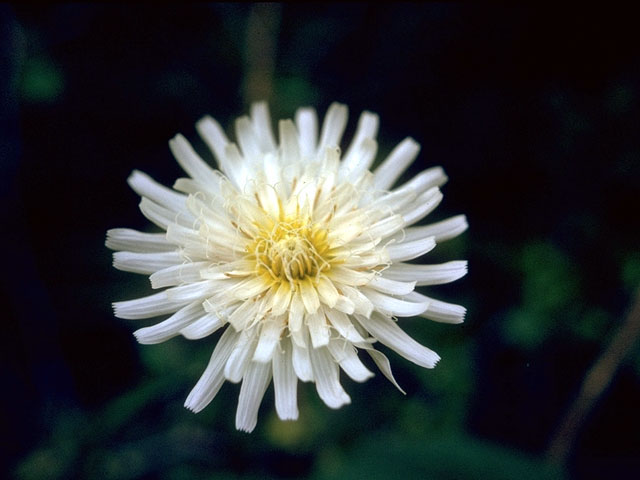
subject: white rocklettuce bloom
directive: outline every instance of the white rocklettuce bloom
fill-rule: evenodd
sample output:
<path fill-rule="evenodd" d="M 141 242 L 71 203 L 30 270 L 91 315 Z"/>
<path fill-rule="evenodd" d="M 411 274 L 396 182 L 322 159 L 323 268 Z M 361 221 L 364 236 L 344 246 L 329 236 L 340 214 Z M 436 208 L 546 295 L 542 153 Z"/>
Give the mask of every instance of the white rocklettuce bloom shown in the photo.
<path fill-rule="evenodd" d="M 347 107 L 336 103 L 329 108 L 319 134 L 316 110 L 301 107 L 292 120 L 280 120 L 276 143 L 266 103 L 256 103 L 235 125 L 237 144 L 230 141 L 216 121 L 207 116 L 197 123 L 196 129 L 215 156 L 220 170 L 215 170 L 199 156 L 181 134 L 168 142 L 176 160 L 190 177 L 177 179 L 172 190 L 159 184 L 142 172 L 134 171 L 127 182 L 142 198 L 139 208 L 148 219 L 162 229 L 163 233 L 144 233 L 129 229 L 110 229 L 105 245 L 114 250 L 114 266 L 121 270 L 150 275 L 151 286 L 159 292 L 146 297 L 113 303 L 117 318 L 140 319 L 169 315 L 163 322 L 134 332 L 140 344 L 157 344 L 178 335 L 195 340 L 223 330 L 204 373 L 186 399 L 185 406 L 197 413 L 210 403 L 226 380 L 241 383 L 235 427 L 249 432 L 254 429 L 263 395 L 273 379 L 276 412 L 281 419 L 297 419 L 297 381 L 314 382 L 319 396 L 332 409 L 351 402 L 339 379 L 339 368 L 358 383 L 374 375 L 359 359 L 360 350 L 366 352 L 385 376 L 397 387 L 387 357 L 373 346 L 378 341 L 419 366 L 432 369 L 440 357 L 408 336 L 398 325 L 397 317 L 421 316 L 439 322 L 462 323 L 466 308 L 434 299 L 415 291 L 416 286 L 442 284 L 461 278 L 467 271 L 466 260 L 433 265 L 408 263 L 433 249 L 437 243 L 454 237 L 468 228 L 463 214 L 431 225 L 413 226 L 431 212 L 443 198 L 439 188 L 448 179 L 440 167 L 427 169 L 399 187 L 391 188 L 418 154 L 419 146 L 411 137 L 401 142 L 371 174 L 370 170 L 377 152 L 378 116 L 367 111 L 361 115 L 354 138 L 343 155 L 339 146 L 347 121 Z"/>

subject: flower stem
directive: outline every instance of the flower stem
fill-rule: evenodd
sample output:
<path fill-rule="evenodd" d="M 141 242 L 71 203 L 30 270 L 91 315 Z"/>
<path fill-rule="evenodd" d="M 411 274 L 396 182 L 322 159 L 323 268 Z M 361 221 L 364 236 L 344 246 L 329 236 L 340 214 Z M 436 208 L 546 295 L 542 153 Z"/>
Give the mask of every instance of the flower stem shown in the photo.
<path fill-rule="evenodd" d="M 633 305 L 625 319 L 613 336 L 610 342 L 585 375 L 579 392 L 549 444 L 546 454 L 547 459 L 551 462 L 559 464 L 565 464 L 582 425 L 597 402 L 611 382 L 622 362 L 640 336 L 640 289 L 637 294 Z"/>
<path fill-rule="evenodd" d="M 280 21 L 280 5 L 275 3 L 254 3 L 251 8 L 247 21 L 244 64 L 245 68 L 243 91 L 243 101 L 248 105 L 257 101 L 270 101 L 273 93 L 273 81 L 277 40 Z"/>

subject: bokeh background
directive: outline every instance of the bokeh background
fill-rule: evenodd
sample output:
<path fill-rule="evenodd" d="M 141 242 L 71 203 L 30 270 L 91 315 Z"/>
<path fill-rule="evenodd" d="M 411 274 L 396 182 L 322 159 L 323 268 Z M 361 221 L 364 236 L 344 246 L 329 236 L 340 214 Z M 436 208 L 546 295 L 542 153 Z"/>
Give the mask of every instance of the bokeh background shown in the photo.
<path fill-rule="evenodd" d="M 640 311 L 631 313 L 640 280 L 640 40 L 635 16 L 619 7 L 515 8 L 450 4 L 160 5 L 58 5 L 40 6 L 0 5 L 0 213 L 2 221 L 0 415 L 2 469 L 13 479 L 425 478 L 436 479 L 640 478 Z M 113 318 L 110 302 L 149 293 L 147 278 L 112 270 L 110 253 L 104 246 L 105 231 L 116 226 L 151 230 L 137 209 L 138 199 L 124 181 L 135 167 L 170 185 L 180 172 L 166 145 L 169 138 L 181 131 L 205 154 L 193 124 L 208 112 L 228 127 L 255 99 L 268 99 L 274 118 L 290 118 L 299 105 L 315 105 L 321 116 L 336 99 L 350 106 L 349 138 L 362 109 L 381 114 L 380 150 L 383 155 L 408 134 L 422 143 L 421 156 L 408 175 L 433 165 L 443 165 L 449 176 L 444 202 L 428 220 L 466 213 L 470 231 L 429 253 L 428 263 L 468 258 L 471 271 L 463 280 L 430 289 L 433 296 L 468 306 L 467 322 L 458 326 L 434 324 L 422 319 L 402 319 L 405 329 L 444 358 L 435 370 L 423 370 L 391 353 L 393 371 L 407 393 L 404 397 L 379 374 L 363 385 L 342 379 L 353 403 L 335 412 L 325 407 L 308 383 L 299 388 L 300 421 L 280 422 L 274 413 L 272 389 L 265 396 L 257 429 L 250 435 L 235 432 L 233 420 L 239 387 L 228 383 L 207 410 L 195 416 L 181 406 L 205 365 L 217 338 L 191 342 L 178 338 L 156 346 L 138 346 L 131 334 L 141 323 Z"/>

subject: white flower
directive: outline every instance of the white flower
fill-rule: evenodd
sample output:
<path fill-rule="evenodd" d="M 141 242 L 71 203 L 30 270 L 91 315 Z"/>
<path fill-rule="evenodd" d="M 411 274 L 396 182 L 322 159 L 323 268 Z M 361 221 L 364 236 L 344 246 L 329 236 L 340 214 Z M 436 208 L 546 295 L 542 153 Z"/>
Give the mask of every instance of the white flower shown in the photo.
<path fill-rule="evenodd" d="M 452 282 L 467 273 L 466 260 L 434 265 L 408 263 L 433 249 L 436 243 L 457 236 L 468 227 L 463 214 L 431 225 L 413 226 L 431 212 L 443 198 L 439 188 L 447 179 L 441 167 L 429 168 L 397 188 L 389 190 L 418 154 L 419 146 L 411 137 L 403 140 L 373 172 L 369 171 L 377 152 L 378 115 L 363 112 L 353 140 L 343 156 L 338 146 L 347 122 L 347 107 L 335 103 L 329 108 L 319 135 L 315 109 L 300 108 L 294 120 L 279 121 L 279 144 L 275 141 L 266 104 L 253 104 L 250 114 L 235 121 L 237 144 L 229 142 L 218 122 L 207 116 L 197 123 L 198 132 L 216 157 L 220 171 L 211 168 L 180 134 L 169 142 L 172 152 L 189 177 L 177 179 L 172 191 L 136 170 L 127 181 L 141 197 L 141 213 L 167 233 L 144 233 L 128 229 L 109 230 L 106 245 L 115 251 L 114 266 L 121 270 L 150 275 L 152 289 L 165 289 L 147 297 L 114 303 L 115 316 L 125 319 L 141 319 L 171 314 L 166 320 L 134 332 L 140 344 L 160 343 L 180 334 L 189 339 L 198 339 L 224 329 L 205 371 L 184 404 L 196 413 L 210 403 L 225 381 L 242 382 L 236 416 L 237 429 L 253 431 L 262 397 L 273 377 L 276 410 L 281 419 L 297 419 L 297 381 L 314 382 L 319 396 L 331 409 L 351 402 L 339 381 L 339 367 L 354 381 L 362 382 L 374 374 L 358 358 L 359 349 L 367 352 L 384 375 L 396 385 L 386 356 L 372 347 L 376 340 L 422 367 L 433 368 L 440 356 L 413 340 L 397 324 L 396 317 L 422 316 L 438 322 L 460 323 L 466 313 L 463 307 L 436 300 L 415 291 L 414 287 Z"/>

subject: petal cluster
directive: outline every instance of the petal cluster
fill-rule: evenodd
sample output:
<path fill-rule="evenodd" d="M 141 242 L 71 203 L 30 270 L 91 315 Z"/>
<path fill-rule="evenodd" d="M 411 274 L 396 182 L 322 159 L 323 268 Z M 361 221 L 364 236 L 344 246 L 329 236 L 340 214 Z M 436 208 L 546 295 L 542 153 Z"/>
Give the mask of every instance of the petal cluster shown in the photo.
<path fill-rule="evenodd" d="M 387 357 L 373 347 L 379 341 L 410 361 L 427 368 L 434 367 L 440 356 L 408 336 L 397 324 L 397 317 L 420 316 L 439 322 L 462 323 L 466 309 L 416 293 L 415 287 L 453 282 L 467 273 L 465 260 L 433 265 L 409 263 L 468 228 L 463 214 L 431 225 L 413 226 L 434 210 L 443 198 L 439 188 L 448 180 L 440 166 L 425 170 L 402 185 L 392 188 L 417 155 L 420 147 L 411 137 L 404 140 L 371 172 L 377 151 L 378 116 L 367 111 L 361 115 L 354 138 L 343 154 L 339 146 L 347 121 L 347 107 L 336 103 L 330 107 L 320 128 L 315 110 L 301 107 L 293 120 L 280 120 L 276 142 L 266 103 L 253 104 L 250 115 L 237 119 L 235 127 L 236 144 L 229 140 L 218 122 L 206 116 L 195 126 L 218 163 L 218 171 L 204 161 L 181 134 L 169 141 L 170 149 L 188 177 L 178 179 L 170 190 L 140 171 L 134 171 L 127 182 L 141 196 L 140 211 L 163 232 L 147 233 L 122 228 L 108 231 L 106 245 L 115 251 L 114 266 L 121 270 L 150 275 L 151 287 L 159 291 L 146 297 L 113 303 L 117 318 L 138 319 L 166 316 L 161 322 L 134 332 L 140 344 L 160 343 L 178 335 L 195 340 L 223 330 L 204 372 L 184 404 L 196 413 L 210 403 L 225 381 L 241 382 L 235 427 L 248 432 L 255 428 L 260 403 L 269 384 L 273 381 L 276 411 L 281 419 L 297 419 L 297 381 L 314 382 L 319 396 L 332 409 L 351 402 L 340 382 L 340 368 L 352 379 L 361 383 L 373 375 L 358 356 L 361 351 L 369 355 L 384 375 L 395 384 Z"/>

